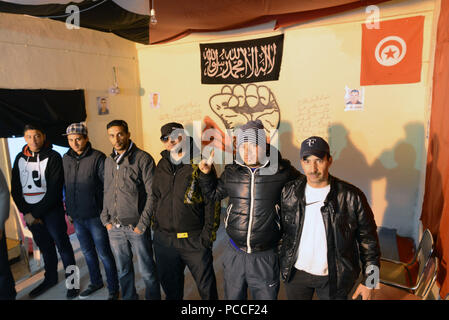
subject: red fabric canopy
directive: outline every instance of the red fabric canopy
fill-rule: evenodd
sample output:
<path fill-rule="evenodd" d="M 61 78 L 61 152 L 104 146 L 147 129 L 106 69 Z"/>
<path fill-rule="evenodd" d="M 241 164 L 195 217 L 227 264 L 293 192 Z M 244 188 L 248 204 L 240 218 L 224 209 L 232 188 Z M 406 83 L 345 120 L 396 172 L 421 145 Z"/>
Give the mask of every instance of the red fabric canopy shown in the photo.
<path fill-rule="evenodd" d="M 388 1 L 390 0 L 366 0 L 362 1 L 346 0 L 317 0 L 313 1 L 305 0 L 300 1 L 282 0 L 224 0 L 216 1 L 204 0 L 200 1 L 154 0 L 154 7 L 156 11 L 157 24 L 150 26 L 150 44 L 164 43 L 176 40 L 195 32 L 214 32 L 235 29 L 252 26 L 276 20 L 276 28 L 285 27 L 338 13 Z"/>
<path fill-rule="evenodd" d="M 449 91 L 447 87 L 449 83 L 449 1 L 441 1 L 441 10 L 438 25 L 433 84 L 431 117 L 430 124 L 429 141 L 424 199 L 421 218 L 424 228 L 429 228 L 436 240 L 436 252 L 440 260 L 439 269 L 437 280 L 440 286 L 440 294 L 443 299 L 449 292 L 449 279 L 447 276 L 447 267 L 449 260 L 449 147 L 449 127 L 447 123 L 449 118 Z"/>

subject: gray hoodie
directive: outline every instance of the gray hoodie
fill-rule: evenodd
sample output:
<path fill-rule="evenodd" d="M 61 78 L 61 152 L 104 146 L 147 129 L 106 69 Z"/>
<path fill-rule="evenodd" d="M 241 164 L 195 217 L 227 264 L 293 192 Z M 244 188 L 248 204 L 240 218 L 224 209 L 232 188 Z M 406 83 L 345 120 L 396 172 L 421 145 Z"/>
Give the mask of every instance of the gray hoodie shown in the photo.
<path fill-rule="evenodd" d="M 9 216 L 10 204 L 10 195 L 7 183 L 2 171 L 0 169 L 0 229 L 4 231 L 4 225 Z"/>

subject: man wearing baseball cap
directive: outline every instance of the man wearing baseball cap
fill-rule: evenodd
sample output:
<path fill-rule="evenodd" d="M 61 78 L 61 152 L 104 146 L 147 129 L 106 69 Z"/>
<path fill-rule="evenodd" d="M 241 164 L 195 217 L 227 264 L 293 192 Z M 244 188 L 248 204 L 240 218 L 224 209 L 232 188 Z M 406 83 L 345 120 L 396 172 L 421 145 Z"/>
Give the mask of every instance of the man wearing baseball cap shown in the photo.
<path fill-rule="evenodd" d="M 356 187 L 329 174 L 329 169 L 332 163 L 328 144 L 322 137 L 312 136 L 302 142 L 300 154 L 302 168 L 307 179 L 297 179 L 286 184 L 282 191 L 281 200 L 281 216 L 284 231 L 280 253 L 281 275 L 284 281 L 288 299 L 311 300 L 315 292 L 319 299 L 346 299 L 356 283 L 361 271 L 363 272 L 363 279 L 353 295 L 353 299 L 361 295 L 364 300 L 371 298 L 379 279 L 371 277 L 371 271 L 379 271 L 380 261 L 380 252 L 374 216 L 363 192 Z"/>
<path fill-rule="evenodd" d="M 192 138 L 184 133 L 184 129 L 181 124 L 172 122 L 161 126 L 161 139 L 164 149 L 161 153 L 162 157 L 155 170 L 154 181 L 152 188 L 153 209 L 154 249 L 157 269 L 161 284 L 168 300 L 182 300 L 184 293 L 184 272 L 187 265 L 194 278 L 200 295 L 203 300 L 218 300 L 216 281 L 213 265 L 212 245 L 219 225 L 220 203 L 208 200 L 202 193 L 198 180 L 200 171 L 197 164 L 200 159 L 200 153 Z"/>
<path fill-rule="evenodd" d="M 105 268 L 109 293 L 108 300 L 117 300 L 119 293 L 118 275 L 106 228 L 102 224 L 100 217 L 103 205 L 104 163 L 106 157 L 104 153 L 93 148 L 89 141 L 87 127 L 82 123 L 74 123 L 66 128 L 66 135 L 70 148 L 63 157 L 63 161 L 65 184 L 65 201 L 67 213 L 74 226 L 90 274 L 90 285 L 80 294 L 80 298 L 86 298 L 104 286 L 99 266 L 99 256 Z"/>

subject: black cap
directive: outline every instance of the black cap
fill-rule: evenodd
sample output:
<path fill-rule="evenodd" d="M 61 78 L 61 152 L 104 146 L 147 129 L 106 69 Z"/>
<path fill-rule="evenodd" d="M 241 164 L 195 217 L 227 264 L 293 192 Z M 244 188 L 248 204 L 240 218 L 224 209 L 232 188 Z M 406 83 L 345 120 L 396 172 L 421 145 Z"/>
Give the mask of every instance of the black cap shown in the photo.
<path fill-rule="evenodd" d="M 330 149 L 328 143 L 322 138 L 317 136 L 313 136 L 304 140 L 301 145 L 300 156 L 301 160 L 308 156 L 313 155 L 321 159 L 326 155 L 330 156 Z"/>
<path fill-rule="evenodd" d="M 164 137 L 168 137 L 175 129 L 184 129 L 184 127 L 180 124 L 175 122 L 171 122 L 166 124 L 161 127 L 161 135 L 160 139 L 162 140 Z"/>

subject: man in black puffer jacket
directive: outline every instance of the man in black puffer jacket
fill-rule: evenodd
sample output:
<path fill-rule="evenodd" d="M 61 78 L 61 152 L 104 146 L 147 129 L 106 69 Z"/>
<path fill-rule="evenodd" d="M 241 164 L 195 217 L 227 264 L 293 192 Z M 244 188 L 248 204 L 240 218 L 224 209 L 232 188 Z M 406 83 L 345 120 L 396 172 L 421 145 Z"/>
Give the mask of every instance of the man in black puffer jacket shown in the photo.
<path fill-rule="evenodd" d="M 247 289 L 250 288 L 252 299 L 277 299 L 279 288 L 279 265 L 277 247 L 282 233 L 280 223 L 279 208 L 280 194 L 285 183 L 298 177 L 300 173 L 292 166 L 288 160 L 282 159 L 279 152 L 271 146 L 270 150 L 271 158 L 266 159 L 266 135 L 262 124 L 259 120 L 249 122 L 238 129 L 237 138 L 237 151 L 235 163 L 226 166 L 218 182 L 210 172 L 210 165 L 204 159 L 200 164 L 200 186 L 206 196 L 214 200 L 220 200 L 229 196 L 229 202 L 224 223 L 230 241 L 223 259 L 225 299 L 247 299 Z"/>
<path fill-rule="evenodd" d="M 213 267 L 212 244 L 216 237 L 216 232 L 219 226 L 220 202 L 210 201 L 202 195 L 198 180 L 200 172 L 198 166 L 200 151 L 194 147 L 193 139 L 185 134 L 183 126 L 178 123 L 168 123 L 161 127 L 161 140 L 165 148 L 161 153 L 162 157 L 155 170 L 154 181 L 152 188 L 153 209 L 154 247 L 157 268 L 161 284 L 166 294 L 167 300 L 182 300 L 184 288 L 184 270 L 187 265 L 193 276 L 202 300 L 214 300 L 218 299 L 215 274 Z"/>
<path fill-rule="evenodd" d="M 370 299 L 378 281 L 380 261 L 380 252 L 376 225 L 373 214 L 362 191 L 350 184 L 330 175 L 328 171 L 332 161 L 327 143 L 323 138 L 313 136 L 303 141 L 300 152 L 301 164 L 307 179 L 300 178 L 287 184 L 282 191 L 281 200 L 281 209 L 282 223 L 284 231 L 280 255 L 282 279 L 286 282 L 286 291 L 288 299 L 309 300 L 316 293 L 319 299 L 346 299 L 360 274 L 360 261 L 362 265 L 363 279 L 352 298 L 362 295 L 362 299 Z"/>

